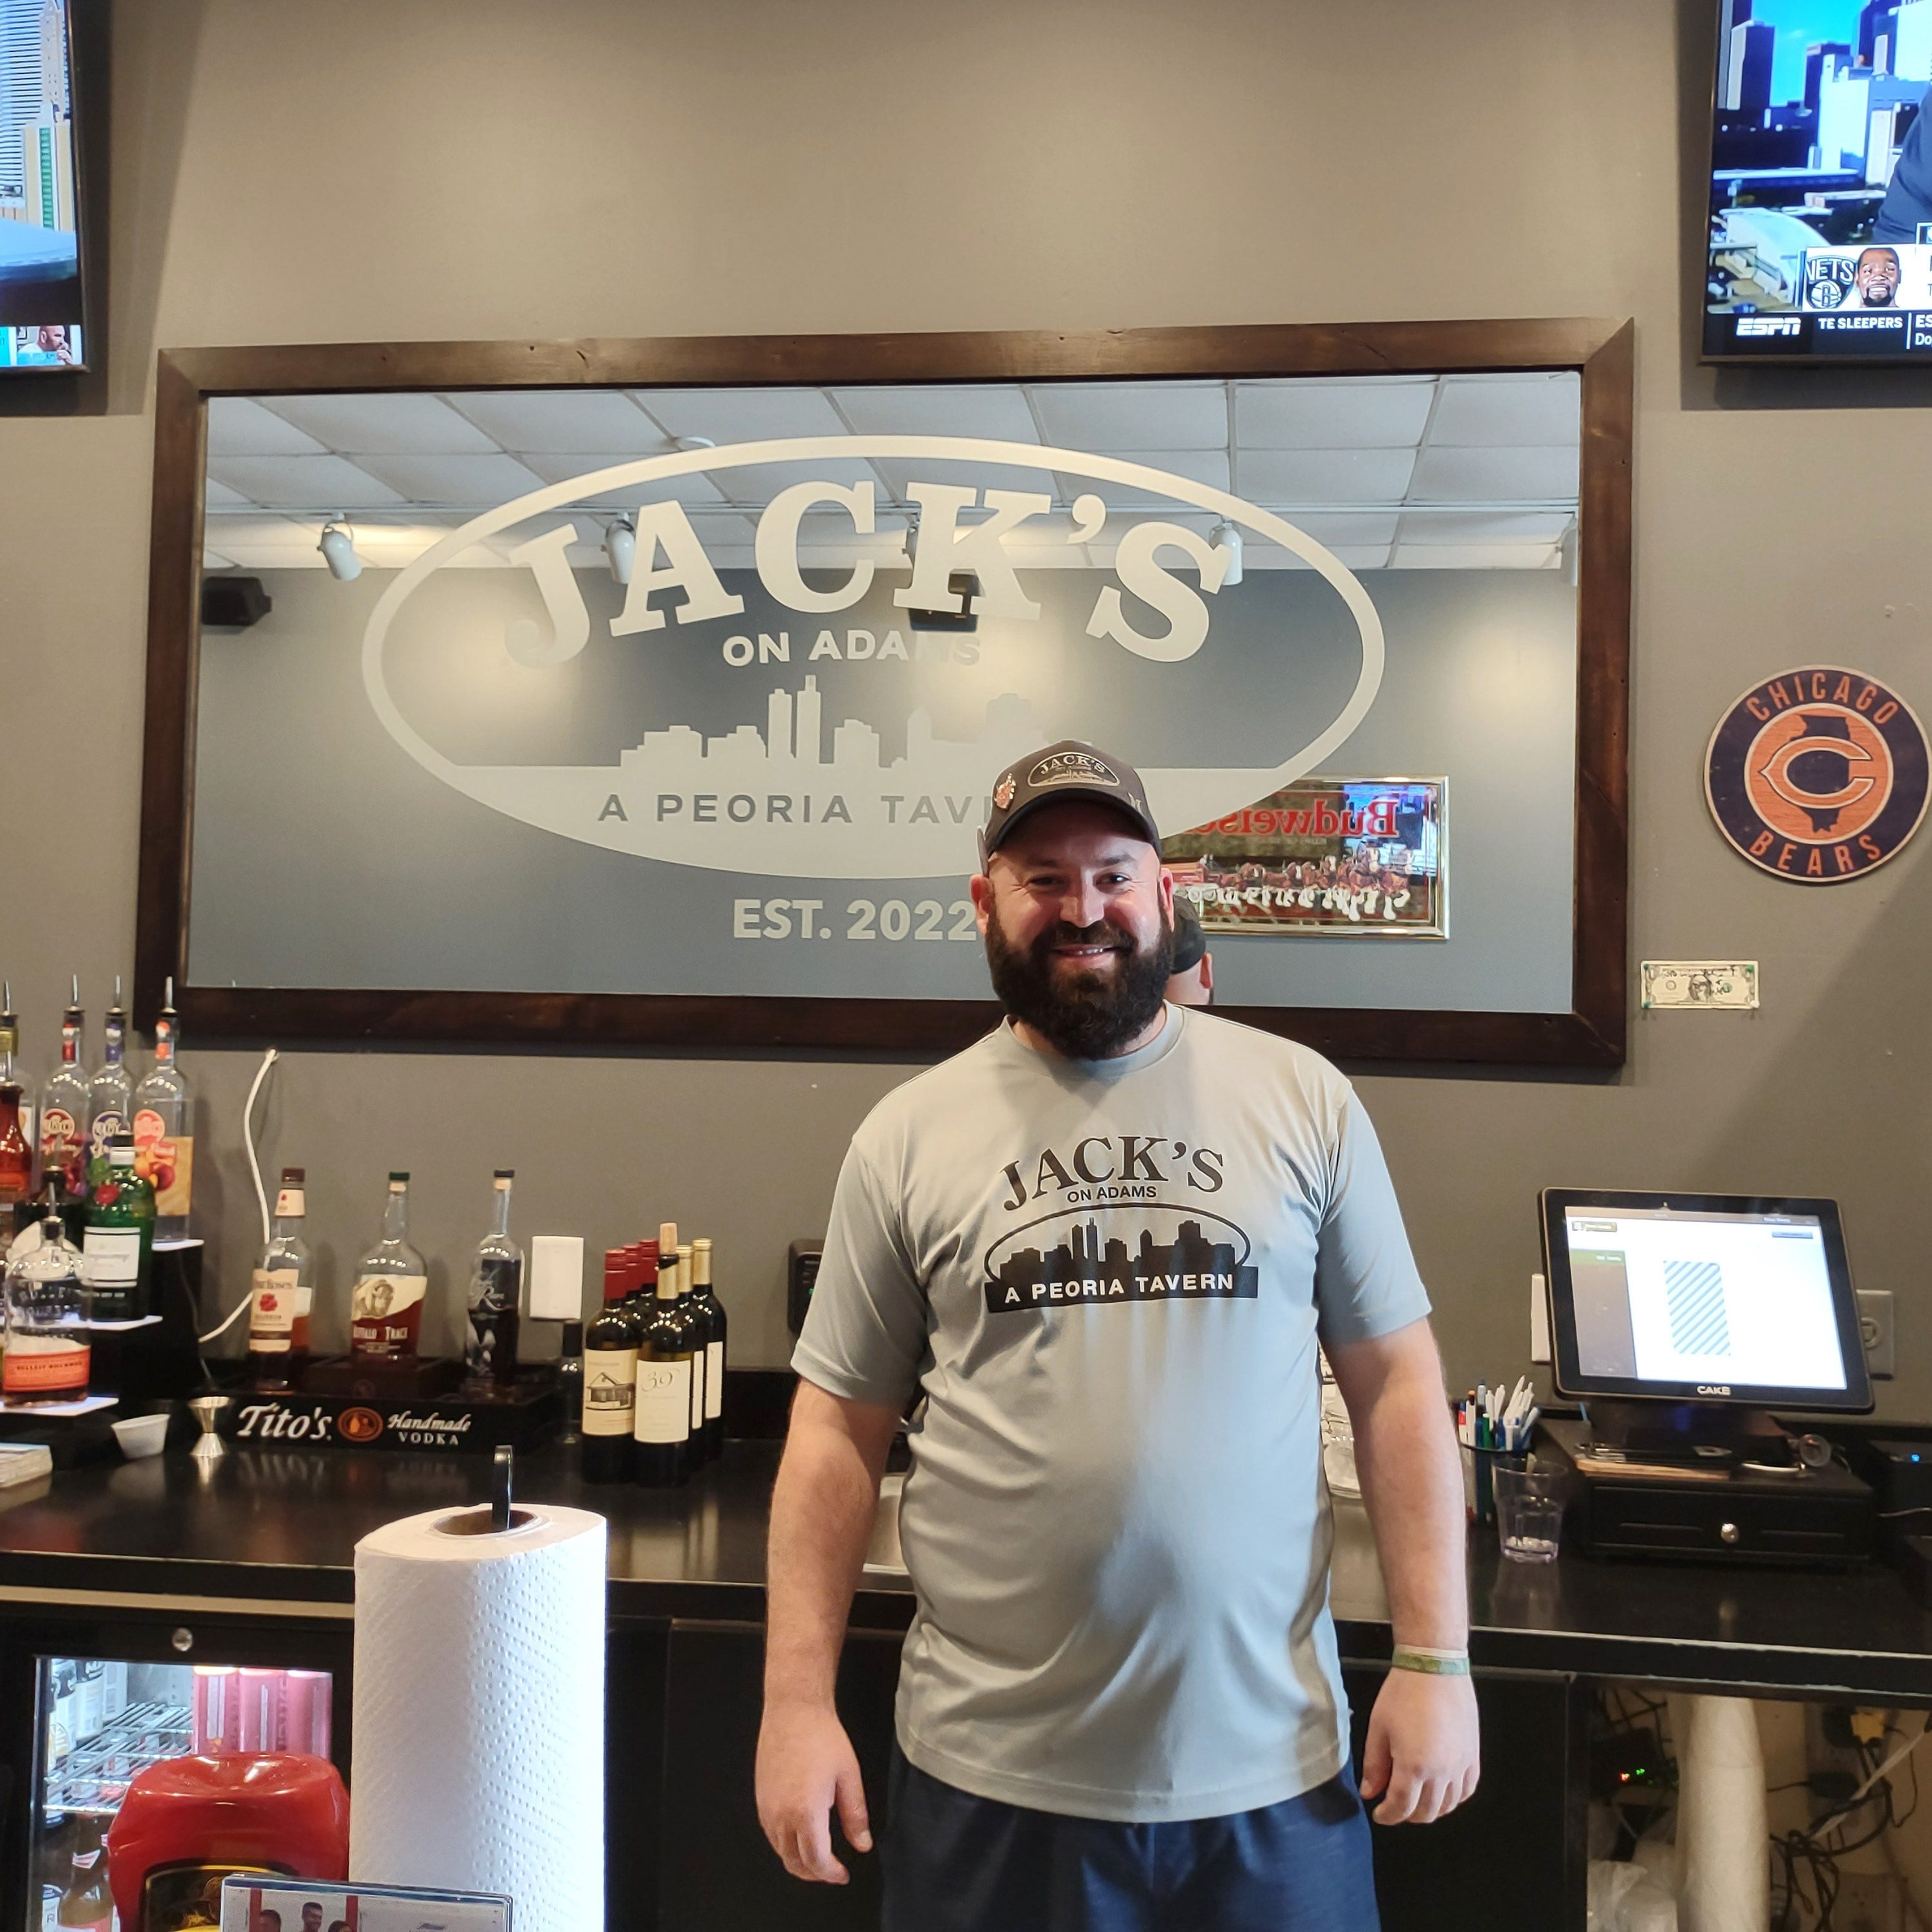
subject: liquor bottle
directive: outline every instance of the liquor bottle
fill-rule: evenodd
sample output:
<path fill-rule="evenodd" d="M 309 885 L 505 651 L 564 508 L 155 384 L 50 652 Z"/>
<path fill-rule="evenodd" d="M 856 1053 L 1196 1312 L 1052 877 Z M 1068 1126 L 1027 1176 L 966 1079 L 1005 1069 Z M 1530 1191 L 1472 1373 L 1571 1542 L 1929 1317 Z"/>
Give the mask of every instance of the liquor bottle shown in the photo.
<path fill-rule="evenodd" d="M 16 1212 L 32 1196 L 34 1160 L 32 1115 L 16 1068 L 18 1033 L 8 985 L 0 989 L 0 1268 L 4 1268 L 16 1223 Z"/>
<path fill-rule="evenodd" d="M 688 1477 L 691 1396 L 693 1368 L 691 1324 L 678 1306 L 677 1268 L 674 1259 L 667 1266 L 661 1252 L 656 1298 L 651 1318 L 643 1331 L 638 1363 L 634 1430 L 633 1474 L 635 1482 L 648 1487 L 673 1486 Z"/>
<path fill-rule="evenodd" d="M 388 1176 L 381 1238 L 358 1262 L 351 1311 L 351 1353 L 364 1360 L 414 1358 L 419 1352 L 420 1325 L 428 1282 L 426 1264 L 422 1256 L 406 1242 L 408 1173 L 393 1171 Z"/>
<path fill-rule="evenodd" d="M 144 1162 L 157 1193 L 157 1237 L 165 1240 L 187 1235 L 190 1212 L 194 1148 L 191 1092 L 178 1064 L 178 1016 L 173 1006 L 173 982 L 171 976 L 166 980 L 164 1004 L 155 1024 L 154 1066 L 133 1090 L 133 1130 L 139 1167 Z"/>
<path fill-rule="evenodd" d="M 86 1294 L 82 1277 L 82 1257 L 68 1240 L 58 1213 L 50 1208 L 38 1227 L 16 1244 L 4 1278 L 7 1346 L 0 1362 L 0 1394 L 9 1404 L 74 1401 L 87 1394 L 91 1361 L 91 1334 L 86 1324 Z"/>
<path fill-rule="evenodd" d="M 704 1427 L 709 1332 L 708 1322 L 697 1306 L 694 1294 L 692 1245 L 681 1243 L 678 1248 L 677 1293 L 676 1310 L 688 1335 L 692 1357 L 689 1439 L 687 1455 L 688 1469 L 693 1473 L 706 1462 Z"/>
<path fill-rule="evenodd" d="M 478 1245 L 468 1294 L 468 1327 L 466 1345 L 466 1384 L 473 1393 L 490 1389 L 506 1393 L 514 1384 L 524 1266 L 524 1252 L 508 1232 L 514 1171 L 500 1168 L 493 1175 L 491 1227 Z"/>
<path fill-rule="evenodd" d="M 72 1000 L 62 1016 L 60 1063 L 45 1087 L 39 1112 L 39 1159 L 42 1180 L 57 1180 L 60 1190 L 74 1200 L 84 1197 L 86 1184 L 86 1158 L 89 1084 L 81 1064 L 85 1014 L 79 1003 L 77 977 L 72 980 Z"/>
<path fill-rule="evenodd" d="M 69 1880 L 56 1907 L 55 1924 L 70 1932 L 107 1932 L 113 1918 L 113 1904 L 109 1883 L 108 1859 L 104 1845 L 111 1816 L 81 1811 L 76 1814 L 76 1838 Z"/>
<path fill-rule="evenodd" d="M 271 1234 L 253 1271 L 248 1349 L 254 1386 L 262 1390 L 286 1390 L 297 1386 L 310 1354 L 314 1292 L 313 1255 L 304 1237 L 305 1216 L 305 1169 L 286 1166 L 282 1170 Z"/>
<path fill-rule="evenodd" d="M 627 1304 L 630 1274 L 622 1250 L 606 1256 L 604 1308 L 586 1328 L 584 1337 L 581 1471 L 586 1482 L 607 1483 L 625 1480 L 631 1473 L 637 1369 L 642 1328 Z"/>
<path fill-rule="evenodd" d="M 109 1143 L 106 1162 L 88 1201 L 82 1244 L 82 1274 L 88 1293 L 88 1318 L 94 1322 L 140 1321 L 148 1315 L 154 1220 L 154 1196 L 152 1185 L 136 1172 L 132 1137 L 124 1130 Z"/>
<path fill-rule="evenodd" d="M 704 1457 L 707 1462 L 716 1460 L 722 1454 L 724 1437 L 722 1402 L 728 1326 L 725 1312 L 712 1291 L 712 1243 L 707 1237 L 692 1242 L 694 1305 L 707 1325 Z"/>
<path fill-rule="evenodd" d="M 116 1136 L 130 1132 L 132 1117 L 132 1082 L 124 1064 L 127 1015 L 122 1004 L 121 982 L 117 976 L 114 1000 L 104 1018 L 104 1061 L 89 1079 L 87 1116 L 88 1179 L 90 1190 L 106 1174 L 108 1148 Z"/>
<path fill-rule="evenodd" d="M 581 1442 L 584 1376 L 583 1356 L 584 1325 L 580 1321 L 567 1321 L 562 1323 L 557 1370 L 558 1384 L 562 1409 L 562 1426 L 557 1439 L 562 1446 L 573 1447 Z"/>

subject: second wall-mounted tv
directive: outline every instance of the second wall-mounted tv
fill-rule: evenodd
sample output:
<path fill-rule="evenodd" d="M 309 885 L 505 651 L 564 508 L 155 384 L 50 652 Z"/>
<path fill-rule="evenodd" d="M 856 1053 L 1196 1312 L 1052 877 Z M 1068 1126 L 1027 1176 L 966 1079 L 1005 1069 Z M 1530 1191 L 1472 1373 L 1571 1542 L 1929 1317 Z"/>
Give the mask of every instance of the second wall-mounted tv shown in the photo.
<path fill-rule="evenodd" d="M 1710 224 L 1702 343 L 1706 358 L 1726 360 L 1932 359 L 1932 124 L 1924 112 L 1932 88 L 1932 0 L 1720 0 L 1712 124 Z"/>
<path fill-rule="evenodd" d="M 88 366 L 89 346 L 85 315 L 84 218 L 76 130 L 73 26 L 68 0 L 0 0 L 0 376 L 77 369 Z"/>

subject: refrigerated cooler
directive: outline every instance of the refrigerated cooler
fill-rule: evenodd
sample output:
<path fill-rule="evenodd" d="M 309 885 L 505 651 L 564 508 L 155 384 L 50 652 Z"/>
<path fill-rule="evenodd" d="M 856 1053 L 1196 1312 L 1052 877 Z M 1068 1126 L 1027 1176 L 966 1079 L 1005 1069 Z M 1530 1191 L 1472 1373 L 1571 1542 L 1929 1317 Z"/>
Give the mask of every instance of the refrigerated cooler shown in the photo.
<path fill-rule="evenodd" d="M 158 1761 L 196 1754 L 294 1752 L 339 1760 L 346 1750 L 338 1715 L 338 1690 L 346 1690 L 343 1637 L 280 1630 L 268 1618 L 224 1634 L 205 1626 L 66 1630 L 0 1623 L 0 1643 L 6 1650 L 0 1700 L 16 1685 L 30 1690 L 31 1739 L 13 1722 L 4 1726 L 11 1784 L 4 1864 L 8 1869 L 0 1932 L 121 1932 L 109 1890 L 104 1840 L 134 1777 Z M 72 1641 L 82 1634 L 108 1640 L 90 1645 Z M 191 1910 L 179 1921 L 184 1928 L 202 1922 Z M 196 1661 L 181 1660 L 184 1642 Z"/>

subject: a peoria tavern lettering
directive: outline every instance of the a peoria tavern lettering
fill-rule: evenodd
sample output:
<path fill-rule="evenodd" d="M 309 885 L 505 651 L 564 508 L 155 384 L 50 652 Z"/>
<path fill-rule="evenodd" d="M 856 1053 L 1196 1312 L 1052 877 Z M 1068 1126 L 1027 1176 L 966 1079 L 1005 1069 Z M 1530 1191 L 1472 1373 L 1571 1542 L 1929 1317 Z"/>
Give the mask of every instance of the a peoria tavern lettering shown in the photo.
<path fill-rule="evenodd" d="M 1246 1232 L 1223 1216 L 1187 1198 L 1221 1192 L 1226 1166 L 1221 1151 L 1158 1135 L 1089 1136 L 1064 1148 L 1046 1148 L 1005 1166 L 999 1178 L 1004 1212 L 1018 1216 L 1049 1195 L 1064 1204 L 1046 1214 L 1028 1215 L 993 1243 L 985 1258 L 985 1300 L 994 1315 L 1076 1304 L 1128 1304 L 1172 1300 L 1253 1300 L 1258 1294 L 1258 1276 Z"/>
<path fill-rule="evenodd" d="M 1154 811 L 1165 823 L 1198 824 L 1276 790 L 1315 767 L 1352 732 L 1374 700 L 1384 662 L 1382 626 L 1363 586 L 1327 549 L 1277 515 L 1206 484 L 1123 458 L 980 439 L 868 435 L 771 440 L 625 462 L 527 494 L 454 530 L 398 574 L 379 600 L 364 634 L 364 686 L 382 726 L 416 763 L 458 790 L 525 823 L 607 849 L 714 869 L 800 878 L 932 878 L 966 870 L 986 809 L 985 778 L 1047 735 L 1018 693 L 994 694 L 970 739 L 940 738 L 923 710 L 907 718 L 904 755 L 886 763 L 874 724 L 824 716 L 812 662 L 917 658 L 940 649 L 920 614 L 1035 623 L 1042 607 L 1027 595 L 1010 538 L 1084 545 L 1108 522 L 1100 494 L 1078 494 L 1065 527 L 1046 526 L 1061 476 L 1087 476 L 1172 500 L 1184 514 L 1208 511 L 1293 553 L 1328 580 L 1350 612 L 1360 639 L 1360 669 L 1342 708 L 1279 766 L 1144 770 Z M 757 517 L 753 553 L 759 584 L 782 607 L 810 619 L 850 608 L 895 577 L 890 604 L 907 614 L 903 628 L 819 630 L 808 651 L 788 632 L 749 633 L 732 622 L 745 611 L 674 495 L 638 508 L 633 574 L 608 636 L 650 649 L 689 627 L 715 626 L 722 662 L 765 672 L 764 715 L 716 738 L 669 719 L 611 764 L 503 766 L 458 764 L 405 717 L 386 679 L 385 651 L 391 628 L 417 585 L 492 537 L 604 492 L 668 488 L 687 475 L 855 458 L 904 461 L 917 532 L 881 527 L 873 484 L 806 478 L 778 491 Z M 1084 632 L 1156 664 L 1180 666 L 1202 651 L 1234 558 L 1186 524 L 1155 514 L 1126 528 L 1088 612 Z M 508 549 L 509 565 L 528 572 L 544 616 L 520 616 L 481 646 L 537 672 L 567 664 L 592 643 L 592 619 L 567 554 L 575 532 L 558 524 Z M 926 462 L 1038 472 L 1040 490 L 921 479 Z M 848 555 L 814 533 L 829 521 L 851 531 Z"/>

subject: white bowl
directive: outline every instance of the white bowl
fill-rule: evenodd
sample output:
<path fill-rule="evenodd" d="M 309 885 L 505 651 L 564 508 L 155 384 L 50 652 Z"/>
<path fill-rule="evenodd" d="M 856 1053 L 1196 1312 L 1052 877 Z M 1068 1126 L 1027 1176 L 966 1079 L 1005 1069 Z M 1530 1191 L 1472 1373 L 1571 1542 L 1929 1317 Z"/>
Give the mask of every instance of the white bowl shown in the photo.
<path fill-rule="evenodd" d="M 118 1419 L 110 1425 L 124 1456 L 132 1460 L 154 1456 L 163 1452 L 170 1419 L 166 1412 Z"/>

